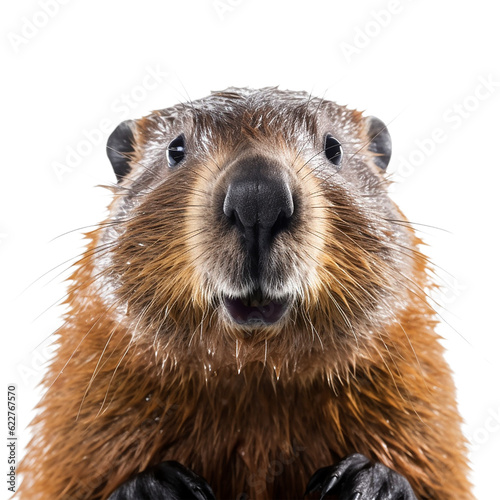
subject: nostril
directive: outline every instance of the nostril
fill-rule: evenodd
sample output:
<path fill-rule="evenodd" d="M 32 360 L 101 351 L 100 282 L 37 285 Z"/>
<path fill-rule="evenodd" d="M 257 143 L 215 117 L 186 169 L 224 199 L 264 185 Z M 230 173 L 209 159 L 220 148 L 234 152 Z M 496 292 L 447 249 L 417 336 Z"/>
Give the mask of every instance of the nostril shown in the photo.
<path fill-rule="evenodd" d="M 245 234 L 245 227 L 242 222 L 239 216 L 237 211 L 233 211 L 230 217 L 229 218 L 230 223 L 236 227 L 238 229 L 240 233 Z"/>
<path fill-rule="evenodd" d="M 282 191 L 279 196 L 279 202 L 281 206 L 281 211 L 278 217 L 282 216 L 288 219 L 290 219 L 294 213 L 295 207 L 294 201 L 291 190 L 288 184 L 284 183 L 281 187 Z"/>
<path fill-rule="evenodd" d="M 258 225 L 273 233 L 277 228 L 281 228 L 287 224 L 287 220 L 291 218 L 294 212 L 294 203 L 290 187 L 286 182 L 279 178 L 277 179 L 271 179 L 266 182 L 259 185 L 258 204 Z"/>
<path fill-rule="evenodd" d="M 279 214 L 274 224 L 271 229 L 271 233 L 273 237 L 279 233 L 288 229 L 289 229 L 293 212 L 293 208 L 290 210 L 282 210 Z"/>

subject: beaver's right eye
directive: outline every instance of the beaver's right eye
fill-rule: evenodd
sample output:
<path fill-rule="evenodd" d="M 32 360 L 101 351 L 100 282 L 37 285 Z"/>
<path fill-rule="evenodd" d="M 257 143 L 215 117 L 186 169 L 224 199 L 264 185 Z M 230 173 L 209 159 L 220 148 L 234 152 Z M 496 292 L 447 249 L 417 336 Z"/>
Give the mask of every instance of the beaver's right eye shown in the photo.
<path fill-rule="evenodd" d="M 176 138 L 168 145 L 167 154 L 168 163 L 171 168 L 175 167 L 181 162 L 182 162 L 185 157 L 185 138 L 183 133 Z"/>
<path fill-rule="evenodd" d="M 326 134 L 324 142 L 324 151 L 326 156 L 329 161 L 339 169 L 340 169 L 343 155 L 342 147 L 339 141 L 330 134 Z"/>

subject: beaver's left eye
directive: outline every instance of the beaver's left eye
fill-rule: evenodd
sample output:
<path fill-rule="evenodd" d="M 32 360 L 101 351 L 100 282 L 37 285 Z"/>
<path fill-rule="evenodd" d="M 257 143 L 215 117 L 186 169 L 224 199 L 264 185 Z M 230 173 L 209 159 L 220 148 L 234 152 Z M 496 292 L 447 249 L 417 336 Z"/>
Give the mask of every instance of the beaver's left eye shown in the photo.
<path fill-rule="evenodd" d="M 343 153 L 342 147 L 339 141 L 330 134 L 325 135 L 324 147 L 325 155 L 329 161 L 333 164 L 339 169 L 342 161 Z"/>
<path fill-rule="evenodd" d="M 184 160 L 185 156 L 185 138 L 183 133 L 176 138 L 168 145 L 167 154 L 168 163 L 171 168 L 176 166 Z"/>

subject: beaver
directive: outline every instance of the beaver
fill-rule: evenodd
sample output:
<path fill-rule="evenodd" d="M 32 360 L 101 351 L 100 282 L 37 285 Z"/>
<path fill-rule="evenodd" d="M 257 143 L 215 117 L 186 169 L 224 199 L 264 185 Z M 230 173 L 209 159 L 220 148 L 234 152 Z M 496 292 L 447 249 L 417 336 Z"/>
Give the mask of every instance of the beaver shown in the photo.
<path fill-rule="evenodd" d="M 21 466 L 20 497 L 38 499 L 144 499 L 148 498 L 251 499 L 330 498 L 349 499 L 471 499 L 466 452 L 456 405 L 454 385 L 436 331 L 436 314 L 427 295 L 433 284 L 428 260 L 421 250 L 421 240 L 389 196 L 386 169 L 391 156 L 391 137 L 382 120 L 305 93 L 266 88 L 260 90 L 229 88 L 202 99 L 180 104 L 119 125 L 108 139 L 107 152 L 117 178 L 109 218 L 88 234 L 89 247 L 75 266 L 67 296 L 68 312 L 56 338 L 57 351 L 43 383 L 49 388 L 40 403 L 27 456 Z"/>

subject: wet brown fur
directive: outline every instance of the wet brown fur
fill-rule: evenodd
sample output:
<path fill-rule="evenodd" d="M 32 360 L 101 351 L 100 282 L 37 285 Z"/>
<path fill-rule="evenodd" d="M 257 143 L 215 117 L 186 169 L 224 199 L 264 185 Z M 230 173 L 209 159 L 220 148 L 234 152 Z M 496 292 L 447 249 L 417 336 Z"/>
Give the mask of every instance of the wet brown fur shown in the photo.
<path fill-rule="evenodd" d="M 133 171 L 116 190 L 110 219 L 90 235 L 89 248 L 75 268 L 67 300 L 70 309 L 63 327 L 56 333 L 58 349 L 44 382 L 48 389 L 33 427 L 34 437 L 20 471 L 25 475 L 19 496 L 26 499 L 102 499 L 132 475 L 166 459 L 177 460 L 204 477 L 220 499 L 234 499 L 245 492 L 250 499 L 301 498 L 310 477 L 319 467 L 331 465 L 347 454 L 359 452 L 406 475 L 420 499 L 471 499 L 465 448 L 455 401 L 454 386 L 435 331 L 435 314 L 426 295 L 432 285 L 426 258 L 417 250 L 420 242 L 385 192 L 387 183 L 370 159 L 363 115 L 307 96 L 269 89 L 258 92 L 231 89 L 203 100 L 155 113 L 137 123 Z M 277 326 L 251 331 L 230 324 L 220 308 L 219 275 L 236 282 L 246 279 L 235 239 L 217 220 L 218 193 L 224 191 L 233 158 L 255 151 L 275 159 L 287 171 L 300 203 L 293 241 L 285 235 L 275 243 L 286 258 L 268 273 L 295 282 L 287 265 L 294 261 L 304 279 L 288 318 Z M 189 137 L 205 137 L 196 157 L 166 183 L 162 175 L 164 147 L 180 131 L 189 130 Z M 341 171 L 353 170 L 345 179 L 331 171 L 320 158 L 323 121 L 340 134 L 347 123 L 351 129 L 341 138 L 348 160 Z M 188 150 L 199 147 L 188 139 Z"/>

